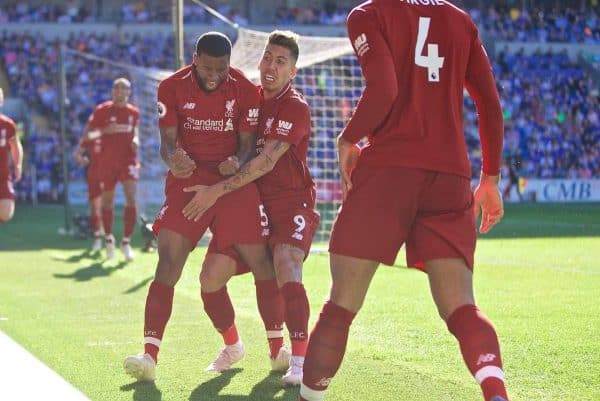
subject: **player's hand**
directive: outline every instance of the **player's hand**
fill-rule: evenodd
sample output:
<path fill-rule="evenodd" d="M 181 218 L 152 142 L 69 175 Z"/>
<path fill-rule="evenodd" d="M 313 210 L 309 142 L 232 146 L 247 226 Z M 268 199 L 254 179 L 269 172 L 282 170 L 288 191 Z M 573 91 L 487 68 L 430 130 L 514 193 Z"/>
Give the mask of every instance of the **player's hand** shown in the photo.
<path fill-rule="evenodd" d="M 183 209 L 184 216 L 189 220 L 198 221 L 204 213 L 217 201 L 218 197 L 217 193 L 213 190 L 211 186 L 200 185 L 196 185 L 184 188 L 183 192 L 196 192 L 194 196 Z"/>
<path fill-rule="evenodd" d="M 187 154 L 183 149 L 177 148 L 171 155 L 169 159 L 169 167 L 173 175 L 177 178 L 185 178 L 190 177 L 196 167 L 195 163 Z"/>
<path fill-rule="evenodd" d="M 82 167 L 89 165 L 89 158 L 86 156 L 76 156 L 76 162 Z"/>
<path fill-rule="evenodd" d="M 225 161 L 221 162 L 218 166 L 219 173 L 224 176 L 232 175 L 234 174 L 239 170 L 240 166 L 237 156 L 234 155 L 229 157 Z"/>
<path fill-rule="evenodd" d="M 480 181 L 474 192 L 474 210 L 475 220 L 479 215 L 480 209 L 482 214 L 479 232 L 484 234 L 490 231 L 502 218 L 504 214 L 503 200 L 498 186 L 499 176 L 488 176 L 482 173 L 481 176 Z"/>
<path fill-rule="evenodd" d="M 20 180 L 22 176 L 22 166 L 18 165 L 14 165 L 13 171 L 14 173 L 14 181 L 15 183 L 19 181 L 21 181 Z"/>
<path fill-rule="evenodd" d="M 360 151 L 361 150 L 357 146 L 338 136 L 338 160 L 341 179 L 343 200 L 345 201 L 351 188 L 352 190 L 351 174 L 357 163 Z"/>

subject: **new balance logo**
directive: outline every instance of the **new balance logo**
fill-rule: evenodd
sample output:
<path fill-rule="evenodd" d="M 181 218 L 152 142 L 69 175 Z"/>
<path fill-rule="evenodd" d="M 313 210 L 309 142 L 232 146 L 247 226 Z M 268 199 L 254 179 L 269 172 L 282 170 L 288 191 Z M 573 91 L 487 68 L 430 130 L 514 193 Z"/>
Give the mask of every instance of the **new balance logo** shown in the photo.
<path fill-rule="evenodd" d="M 190 102 L 188 102 L 184 104 L 183 109 L 186 110 L 191 110 L 195 109 L 196 103 Z"/>
<path fill-rule="evenodd" d="M 248 117 L 251 118 L 258 118 L 259 114 L 259 109 L 257 108 L 253 108 L 248 110 Z"/>
<path fill-rule="evenodd" d="M 370 49 L 369 46 L 366 35 L 365 33 L 361 33 L 354 41 L 354 47 L 356 52 L 359 57 L 363 55 Z"/>
<path fill-rule="evenodd" d="M 496 359 L 496 355 L 494 354 L 489 353 L 487 354 L 481 354 L 478 359 L 477 363 L 477 367 L 478 366 L 482 364 L 492 362 Z"/>
<path fill-rule="evenodd" d="M 315 383 L 316 386 L 323 387 L 327 387 L 330 385 L 332 378 L 329 378 L 323 377 Z"/>
<path fill-rule="evenodd" d="M 278 127 L 282 129 L 290 131 L 289 130 L 292 128 L 293 124 L 293 123 L 282 120 L 279 120 L 278 125 Z"/>

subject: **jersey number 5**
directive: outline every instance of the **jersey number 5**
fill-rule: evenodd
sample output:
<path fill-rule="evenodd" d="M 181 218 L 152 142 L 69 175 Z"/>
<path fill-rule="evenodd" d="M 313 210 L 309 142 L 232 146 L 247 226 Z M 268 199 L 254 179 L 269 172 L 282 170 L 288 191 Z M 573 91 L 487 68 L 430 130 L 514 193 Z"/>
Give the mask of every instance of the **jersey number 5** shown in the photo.
<path fill-rule="evenodd" d="M 444 57 L 438 57 L 438 44 L 428 43 L 427 46 L 427 56 L 422 54 L 429 30 L 430 22 L 431 18 L 425 17 L 419 17 L 419 26 L 417 40 L 415 50 L 415 64 L 420 67 L 428 68 L 428 78 L 429 82 L 439 82 L 439 70 L 443 67 L 444 61 Z"/>

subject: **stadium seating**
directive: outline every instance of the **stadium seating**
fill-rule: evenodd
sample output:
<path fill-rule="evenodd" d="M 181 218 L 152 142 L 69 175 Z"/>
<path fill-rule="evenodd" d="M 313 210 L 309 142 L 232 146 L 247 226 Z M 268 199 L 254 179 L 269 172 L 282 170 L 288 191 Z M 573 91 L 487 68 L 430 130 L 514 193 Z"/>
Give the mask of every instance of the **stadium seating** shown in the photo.
<path fill-rule="evenodd" d="M 584 178 L 600 176 L 600 153 L 596 144 L 600 142 L 599 99 L 598 88 L 593 85 L 588 71 L 565 53 L 556 54 L 539 52 L 528 55 L 521 52 L 511 53 L 503 49 L 497 49 L 493 64 L 500 90 L 506 128 L 506 157 L 520 161 L 519 169 L 522 176 L 544 178 Z M 35 163 L 37 174 L 37 190 L 42 200 L 55 201 L 60 198 L 61 171 L 60 167 L 58 132 L 57 44 L 40 33 L 26 33 L 20 34 L 3 32 L 0 37 L 0 64 L 9 80 L 11 93 L 24 99 L 30 107 L 46 117 L 48 127 L 33 126 L 24 142 L 29 161 Z M 541 13 L 534 9 L 527 12 L 514 9 L 503 10 L 490 7 L 484 10 L 472 9 L 471 13 L 485 33 L 501 39 L 534 42 L 558 41 L 576 43 L 600 43 L 600 23 L 594 10 L 556 9 L 549 13 Z M 69 37 L 66 41 L 67 48 L 89 53 L 126 64 L 171 69 L 174 49 L 172 36 L 157 33 L 148 35 L 87 34 Z M 66 117 L 70 148 L 74 149 L 87 118 L 96 104 L 108 98 L 114 74 L 91 61 L 74 58 L 66 71 L 70 95 L 79 99 L 71 104 Z M 475 110 L 471 99 L 465 98 L 465 132 L 475 177 L 480 169 L 480 154 Z M 21 21 L 58 20 L 58 11 L 47 9 L 8 9 L 0 6 L 0 21 Z M 334 159 L 335 148 L 318 148 L 309 150 L 323 161 L 310 166 L 317 178 L 336 178 L 322 176 L 322 171 L 334 171 L 331 166 L 320 165 Z M 29 169 L 25 168 L 25 179 L 16 187 L 20 198 L 31 199 L 32 184 L 29 180 Z M 296 20 L 280 10 L 275 12 L 280 23 L 306 23 L 298 13 L 292 12 Z M 65 10 L 75 20 L 85 21 L 86 12 Z M 70 161 L 72 180 L 82 176 L 83 171 Z M 335 19 L 347 11 L 330 6 L 327 11 Z M 327 127 L 324 135 L 335 136 L 341 127 Z M 335 94 L 342 103 L 347 94 L 340 92 Z M 187 38 L 186 48 L 192 48 L 193 38 Z M 300 90 L 308 90 L 301 81 L 296 83 Z M 317 22 L 317 10 L 313 10 L 313 22 Z M 319 16 L 319 23 L 329 23 Z M 158 146 L 155 141 L 144 146 Z"/>

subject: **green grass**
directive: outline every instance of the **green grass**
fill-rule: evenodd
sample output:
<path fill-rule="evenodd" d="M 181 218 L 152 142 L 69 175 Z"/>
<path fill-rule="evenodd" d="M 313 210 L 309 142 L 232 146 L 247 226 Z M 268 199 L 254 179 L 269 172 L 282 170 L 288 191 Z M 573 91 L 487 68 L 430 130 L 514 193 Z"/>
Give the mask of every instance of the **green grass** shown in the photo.
<path fill-rule="evenodd" d="M 298 390 L 282 388 L 277 374 L 269 373 L 264 334 L 256 307 L 254 289 L 250 275 L 234 278 L 229 286 L 237 314 L 236 321 L 247 348 L 247 357 L 233 370 L 217 377 L 203 372 L 222 344 L 202 309 L 197 278 L 205 248 L 199 248 L 192 254 L 176 290 L 173 314 L 164 338 L 156 385 L 134 383 L 121 370 L 124 356 L 141 351 L 144 301 L 156 264 L 156 254 L 140 254 L 134 263 L 108 262 L 83 250 L 89 243 L 56 235 L 57 228 L 63 224 L 62 209 L 56 206 L 30 207 L 18 205 L 16 218 L 0 228 L 0 319 L 1 329 L 94 400 L 189 401 L 296 400 Z M 541 401 L 548 400 L 591 401 L 600 400 L 600 205 L 508 205 L 505 220 L 478 243 L 475 282 L 478 304 L 495 323 L 500 337 L 508 383 L 513 400 Z M 424 273 L 400 267 L 405 262 L 400 254 L 397 267 L 382 267 L 376 275 L 364 308 L 355 320 L 343 366 L 331 386 L 326 400 L 430 401 L 481 400 L 479 389 L 464 366 L 455 341 L 436 314 Z M 326 296 L 329 281 L 327 254 L 311 254 L 305 266 L 305 282 L 311 305 L 311 327 Z"/>

